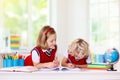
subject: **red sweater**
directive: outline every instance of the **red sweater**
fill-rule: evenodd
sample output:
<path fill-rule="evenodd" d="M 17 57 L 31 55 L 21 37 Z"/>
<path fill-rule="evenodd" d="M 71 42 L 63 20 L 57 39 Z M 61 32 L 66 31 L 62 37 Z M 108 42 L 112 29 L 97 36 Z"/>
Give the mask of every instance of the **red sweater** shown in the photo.
<path fill-rule="evenodd" d="M 39 56 L 40 54 L 40 63 L 52 62 L 54 60 L 56 51 L 57 50 L 57 46 L 55 46 L 55 49 L 53 49 L 50 56 L 49 56 L 44 52 L 42 50 L 39 46 L 36 46 L 31 52 L 34 50 L 38 51 L 37 52 Z M 30 53 L 30 55 L 25 58 L 24 63 L 25 66 L 35 66 L 33 64 L 32 57 L 32 53 Z"/>
<path fill-rule="evenodd" d="M 77 61 L 76 59 L 75 61 L 75 57 L 70 55 L 69 53 L 68 57 L 71 61 L 72 64 L 80 65 L 87 64 L 86 59 L 88 58 L 86 57 L 81 59 Z M 69 64 L 69 61 L 68 62 Z"/>

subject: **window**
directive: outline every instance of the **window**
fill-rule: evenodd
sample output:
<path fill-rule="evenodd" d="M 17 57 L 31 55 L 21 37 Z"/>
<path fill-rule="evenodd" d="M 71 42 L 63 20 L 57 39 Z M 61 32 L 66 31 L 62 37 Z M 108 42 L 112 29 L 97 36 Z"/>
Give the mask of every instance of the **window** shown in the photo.
<path fill-rule="evenodd" d="M 48 8 L 47 6 L 48 0 L 0 0 L 0 18 L 1 16 L 0 23 L 1 23 L 0 26 L 0 42 L 2 46 L 1 48 L 0 46 L 0 49 L 1 51 L 7 49 L 5 48 L 10 49 L 11 45 L 10 47 L 10 38 L 11 34 L 13 36 L 20 36 L 20 42 L 19 49 L 31 49 L 34 45 L 35 47 L 37 36 L 39 31 L 43 25 L 47 24 L 48 20 L 47 21 L 48 17 Z"/>
<path fill-rule="evenodd" d="M 119 3 L 120 0 L 90 0 L 90 22 L 91 32 L 90 36 L 91 40 L 90 38 L 91 41 L 90 41 L 92 48 L 92 49 L 97 50 L 97 53 L 102 53 L 100 52 L 104 53 L 101 51 L 105 51 L 106 49 L 115 47 L 115 48 L 119 49 L 120 45 L 119 47 L 120 43 L 120 34 L 119 36 L 120 32 L 119 34 L 120 26 L 119 24 L 120 20 L 120 12 L 119 14 L 120 10 L 119 12 L 120 8 Z M 96 48 L 98 49 L 95 49 Z"/>

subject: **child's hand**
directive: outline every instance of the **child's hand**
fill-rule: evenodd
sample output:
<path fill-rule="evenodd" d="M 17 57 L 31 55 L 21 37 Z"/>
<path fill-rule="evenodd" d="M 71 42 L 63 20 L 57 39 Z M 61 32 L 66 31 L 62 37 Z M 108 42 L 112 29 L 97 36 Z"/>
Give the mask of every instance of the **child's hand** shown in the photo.
<path fill-rule="evenodd" d="M 56 67 L 56 64 L 53 62 L 48 62 L 50 63 L 46 63 L 46 67 L 48 68 L 52 68 Z"/>
<path fill-rule="evenodd" d="M 54 67 L 58 67 L 59 66 L 59 62 L 57 61 L 53 61 L 54 65 Z"/>
<path fill-rule="evenodd" d="M 52 61 L 54 62 L 50 62 L 45 65 L 49 68 L 59 67 L 57 66 L 59 66 L 59 62 L 57 58 L 54 58 L 56 59 Z"/>
<path fill-rule="evenodd" d="M 59 62 L 57 56 L 53 61 L 55 67 L 58 67 L 59 66 Z"/>
<path fill-rule="evenodd" d="M 69 63 L 68 62 L 67 67 L 71 68 L 75 68 L 75 65 L 71 63 Z"/>

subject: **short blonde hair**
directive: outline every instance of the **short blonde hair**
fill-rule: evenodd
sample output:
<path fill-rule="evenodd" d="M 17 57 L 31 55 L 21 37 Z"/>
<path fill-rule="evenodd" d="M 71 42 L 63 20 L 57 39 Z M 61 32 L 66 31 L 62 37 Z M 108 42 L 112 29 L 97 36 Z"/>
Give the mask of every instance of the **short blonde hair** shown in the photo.
<path fill-rule="evenodd" d="M 48 49 L 48 45 L 46 41 L 47 41 L 48 37 L 53 34 L 56 34 L 55 30 L 50 26 L 48 25 L 47 25 L 43 26 L 43 27 L 40 31 L 38 35 L 37 42 L 37 46 L 39 46 L 43 49 Z"/>
<path fill-rule="evenodd" d="M 69 46 L 68 51 L 69 49 L 69 53 L 70 52 L 74 55 L 76 52 L 85 56 L 88 56 L 90 52 L 89 51 L 89 44 L 84 40 L 79 38 L 79 39 L 74 40 Z"/>

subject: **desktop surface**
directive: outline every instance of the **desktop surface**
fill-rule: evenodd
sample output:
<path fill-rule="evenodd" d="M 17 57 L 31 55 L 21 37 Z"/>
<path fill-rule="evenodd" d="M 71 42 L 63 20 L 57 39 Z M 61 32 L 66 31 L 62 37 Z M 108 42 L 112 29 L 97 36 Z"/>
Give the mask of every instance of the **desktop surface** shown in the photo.
<path fill-rule="evenodd" d="M 0 72 L 0 79 L 5 80 L 19 80 L 17 79 L 22 80 L 29 80 L 27 79 L 31 80 L 35 80 L 33 79 L 38 80 L 120 80 L 120 73 L 119 69 L 118 71 L 114 71 L 98 70 L 85 70 L 83 71 L 44 71 L 28 72 Z"/>

